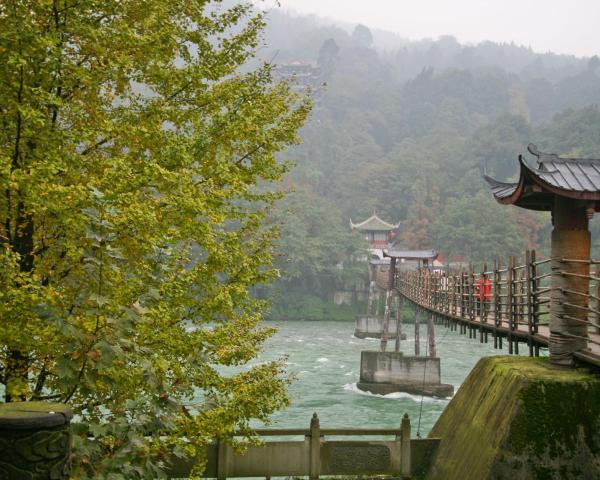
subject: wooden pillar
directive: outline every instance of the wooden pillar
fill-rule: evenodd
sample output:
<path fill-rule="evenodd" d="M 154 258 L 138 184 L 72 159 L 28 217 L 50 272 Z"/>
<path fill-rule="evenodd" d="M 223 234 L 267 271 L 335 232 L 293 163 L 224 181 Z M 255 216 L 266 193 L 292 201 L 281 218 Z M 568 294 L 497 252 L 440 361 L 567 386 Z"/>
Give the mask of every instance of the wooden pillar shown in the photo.
<path fill-rule="evenodd" d="M 397 300 L 396 325 L 396 333 L 395 348 L 395 352 L 400 352 L 400 345 L 402 333 L 402 319 L 403 297 L 398 293 Z"/>
<path fill-rule="evenodd" d="M 532 310 L 532 335 L 538 334 L 539 318 L 539 300 L 540 302 L 539 293 L 539 285 L 540 279 L 538 279 L 536 256 L 536 252 L 534 249 L 531 253 L 531 292 L 532 302 L 531 306 Z M 539 357 L 539 346 L 536 342 L 534 345 L 534 355 Z"/>
<path fill-rule="evenodd" d="M 600 265 L 597 265 L 595 271 L 595 276 L 596 278 L 595 283 L 594 294 L 591 300 L 590 304 L 594 310 L 593 315 L 594 323 L 596 324 L 595 331 L 596 333 L 600 333 L 600 287 L 600 281 L 598 280 L 600 277 Z"/>
<path fill-rule="evenodd" d="M 433 358 L 436 357 L 436 350 L 435 335 L 434 318 L 433 313 L 429 313 L 428 326 L 428 344 L 429 356 Z"/>
<path fill-rule="evenodd" d="M 513 331 L 513 311 L 514 303 L 513 305 L 514 283 L 513 275 L 514 273 L 514 257 L 510 255 L 509 259 L 509 263 L 507 269 L 507 286 L 506 297 L 508 328 L 507 342 L 508 344 L 508 353 L 513 355 L 512 329 Z"/>
<path fill-rule="evenodd" d="M 387 345 L 389 334 L 389 323 L 391 311 L 391 305 L 394 295 L 395 274 L 396 258 L 391 258 L 388 280 L 387 284 L 385 308 L 384 314 L 383 325 L 381 336 L 380 348 L 382 352 L 385 352 Z"/>
<path fill-rule="evenodd" d="M 419 320 L 420 314 L 420 308 L 417 306 L 415 306 L 415 356 L 419 356 L 420 354 L 420 318 Z"/>
<path fill-rule="evenodd" d="M 591 236 L 589 231 L 585 205 L 578 201 L 555 196 L 555 202 L 552 214 L 553 226 L 551 241 L 551 272 L 550 328 L 549 350 L 551 363 L 563 365 L 574 365 L 573 353 L 587 348 L 588 325 L 587 320 L 587 300 L 585 296 L 571 293 L 589 294 L 589 285 Z M 580 260 L 580 262 L 568 262 L 563 259 Z"/>
<path fill-rule="evenodd" d="M 528 344 L 529 356 L 534 356 L 533 341 L 533 320 L 532 297 L 532 280 L 531 269 L 532 267 L 531 252 L 527 249 L 525 259 L 525 271 L 526 293 L 526 314 L 528 329 Z"/>
<path fill-rule="evenodd" d="M 367 317 L 376 316 L 376 310 L 374 313 L 373 309 L 376 292 L 375 273 L 374 269 L 375 267 L 369 264 L 369 289 L 368 298 L 367 313 Z"/>

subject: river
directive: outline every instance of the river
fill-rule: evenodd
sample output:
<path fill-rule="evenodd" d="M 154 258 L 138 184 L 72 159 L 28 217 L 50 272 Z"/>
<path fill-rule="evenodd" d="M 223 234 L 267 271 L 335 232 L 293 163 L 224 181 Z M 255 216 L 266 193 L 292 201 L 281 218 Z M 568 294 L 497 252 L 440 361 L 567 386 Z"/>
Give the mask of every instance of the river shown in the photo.
<path fill-rule="evenodd" d="M 381 396 L 359 391 L 356 387 L 359 375 L 360 351 L 365 350 L 377 350 L 379 345 L 377 339 L 358 339 L 353 336 L 354 324 L 349 322 L 316 322 L 284 321 L 286 322 L 267 322 L 278 329 L 277 333 L 266 342 L 264 350 L 255 361 L 268 361 L 287 356 L 288 373 L 294 374 L 296 378 L 289 390 L 292 402 L 290 407 L 273 415 L 273 427 L 308 427 L 311 415 L 317 411 L 322 428 L 341 427 L 388 428 L 399 426 L 403 413 L 408 413 L 411 419 L 413 437 L 418 433 L 420 415 L 420 435 L 426 436 L 450 400 L 399 393 Z M 457 390 L 480 357 L 507 354 L 507 350 L 494 350 L 493 342 L 485 344 L 436 324 L 437 354 L 441 357 L 442 383 L 452 384 Z M 414 353 L 413 325 L 405 325 L 408 339 L 402 342 L 401 350 L 409 354 Z M 425 326 L 421 325 L 421 352 L 425 351 Z"/>

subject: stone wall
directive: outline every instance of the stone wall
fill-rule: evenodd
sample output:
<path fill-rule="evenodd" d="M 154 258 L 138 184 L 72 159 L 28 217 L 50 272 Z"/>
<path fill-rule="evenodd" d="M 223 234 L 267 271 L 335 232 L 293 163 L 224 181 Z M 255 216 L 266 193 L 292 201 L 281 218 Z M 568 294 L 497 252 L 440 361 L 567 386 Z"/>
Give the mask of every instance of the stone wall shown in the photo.
<path fill-rule="evenodd" d="M 503 357 L 482 358 L 460 388 L 432 430 L 429 436 L 443 439 L 427 480 L 464 480 L 587 479 L 600 478 L 600 377 L 588 371 L 552 366 L 545 358 Z"/>

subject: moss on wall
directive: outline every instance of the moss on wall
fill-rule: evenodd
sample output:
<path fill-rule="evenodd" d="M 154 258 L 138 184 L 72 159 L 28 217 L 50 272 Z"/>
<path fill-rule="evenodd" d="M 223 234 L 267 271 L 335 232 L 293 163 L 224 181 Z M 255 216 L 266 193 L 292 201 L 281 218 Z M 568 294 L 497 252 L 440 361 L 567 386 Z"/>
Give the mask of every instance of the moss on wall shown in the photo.
<path fill-rule="evenodd" d="M 428 478 L 449 480 L 518 479 L 580 479 L 600 478 L 600 377 L 586 370 L 575 370 L 552 366 L 546 359 L 517 357 L 491 357 L 480 360 L 448 406 L 429 435 L 443 439 Z"/>

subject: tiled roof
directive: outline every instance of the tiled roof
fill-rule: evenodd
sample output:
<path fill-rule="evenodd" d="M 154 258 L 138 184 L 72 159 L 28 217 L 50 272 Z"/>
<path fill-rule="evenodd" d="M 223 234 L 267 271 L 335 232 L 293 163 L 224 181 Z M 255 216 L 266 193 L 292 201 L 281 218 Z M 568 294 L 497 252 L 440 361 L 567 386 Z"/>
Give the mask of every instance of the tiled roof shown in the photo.
<path fill-rule="evenodd" d="M 389 250 L 384 252 L 384 256 L 393 258 L 397 258 L 413 260 L 429 260 L 437 258 L 438 252 L 434 250 Z"/>
<path fill-rule="evenodd" d="M 391 224 L 386 222 L 381 219 L 374 213 L 373 215 L 366 220 L 362 222 L 354 224 L 350 218 L 350 225 L 352 229 L 364 231 L 389 231 L 397 228 L 400 224 Z"/>
<path fill-rule="evenodd" d="M 391 263 L 389 258 L 385 258 L 381 259 L 370 259 L 369 261 L 370 265 L 390 265 L 390 263 Z"/>
<path fill-rule="evenodd" d="M 580 158 L 567 158 L 552 154 L 540 152 L 535 145 L 529 144 L 528 151 L 537 158 L 537 167 L 529 166 L 523 157 L 519 155 L 520 172 L 519 181 L 515 183 L 500 182 L 487 176 L 483 176 L 490 186 L 492 192 L 497 201 L 506 204 L 515 204 L 527 208 L 539 210 L 548 210 L 552 208 L 554 195 L 583 200 L 600 200 L 600 159 Z"/>

